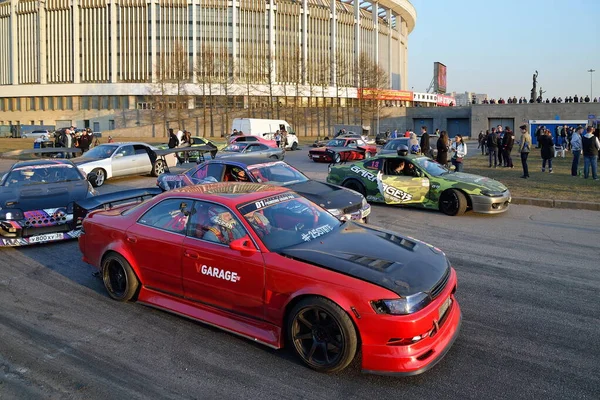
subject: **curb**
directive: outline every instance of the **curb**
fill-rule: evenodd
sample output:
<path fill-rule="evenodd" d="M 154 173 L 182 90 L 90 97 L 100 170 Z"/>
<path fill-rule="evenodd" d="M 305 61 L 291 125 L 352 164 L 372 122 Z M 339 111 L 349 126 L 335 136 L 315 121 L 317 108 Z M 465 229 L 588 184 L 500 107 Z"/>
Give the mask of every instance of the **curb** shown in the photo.
<path fill-rule="evenodd" d="M 544 199 L 521 197 L 513 197 L 511 202 L 512 204 L 536 206 L 548 208 L 573 209 L 580 210 L 585 210 L 600 211 L 600 202 L 588 202 L 564 200 Z"/>

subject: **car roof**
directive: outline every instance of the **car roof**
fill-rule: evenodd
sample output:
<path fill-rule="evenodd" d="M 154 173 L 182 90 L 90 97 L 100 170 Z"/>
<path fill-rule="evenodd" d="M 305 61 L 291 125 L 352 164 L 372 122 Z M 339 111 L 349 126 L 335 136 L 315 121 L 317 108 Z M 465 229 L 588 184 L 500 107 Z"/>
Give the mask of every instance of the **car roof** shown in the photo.
<path fill-rule="evenodd" d="M 221 182 L 216 183 L 188 186 L 163 193 L 162 197 L 179 197 L 178 195 L 188 196 L 197 199 L 203 199 L 215 201 L 233 207 L 250 202 L 259 200 L 266 197 L 277 195 L 291 190 L 280 186 L 266 184 L 243 182 Z"/>
<path fill-rule="evenodd" d="M 31 160 L 18 162 L 13 165 L 11 169 L 32 166 L 45 165 L 49 165 L 53 164 L 57 165 L 61 164 L 65 164 L 75 166 L 70 160 L 62 159 L 41 159 L 39 160 Z"/>
<path fill-rule="evenodd" d="M 205 162 L 206 164 L 213 163 L 225 164 L 232 165 L 240 167 L 246 167 L 258 164 L 273 164 L 279 161 L 264 160 L 266 158 L 252 157 L 243 157 L 245 158 L 233 159 L 229 158 L 217 159 L 212 159 Z"/>

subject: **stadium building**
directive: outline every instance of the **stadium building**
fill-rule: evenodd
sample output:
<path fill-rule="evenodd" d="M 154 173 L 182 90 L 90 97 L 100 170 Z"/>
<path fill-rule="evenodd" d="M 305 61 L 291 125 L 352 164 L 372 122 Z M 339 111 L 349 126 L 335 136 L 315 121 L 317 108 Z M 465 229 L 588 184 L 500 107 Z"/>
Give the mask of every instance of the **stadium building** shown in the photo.
<path fill-rule="evenodd" d="M 198 108 L 203 96 L 227 96 L 233 107 L 248 108 L 269 99 L 285 102 L 292 98 L 310 105 L 313 98 L 327 99 L 332 104 L 352 106 L 366 85 L 361 77 L 364 62 L 378 64 L 385 77 L 383 87 L 401 91 L 407 86 L 407 55 L 408 37 L 416 23 L 416 11 L 408 0 L 381 0 L 375 1 L 341 0 L 0 0 L 0 124 L 85 125 L 99 131 L 114 129 L 123 110 L 150 109 L 157 92 L 170 96 L 186 93 L 188 109 Z"/>

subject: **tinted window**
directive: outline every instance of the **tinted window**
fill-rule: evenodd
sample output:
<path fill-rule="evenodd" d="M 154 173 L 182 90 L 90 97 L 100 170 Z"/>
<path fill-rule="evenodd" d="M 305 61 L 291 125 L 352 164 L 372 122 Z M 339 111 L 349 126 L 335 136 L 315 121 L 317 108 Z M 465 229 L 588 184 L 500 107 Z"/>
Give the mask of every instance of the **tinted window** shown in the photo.
<path fill-rule="evenodd" d="M 266 145 L 258 144 L 251 144 L 253 145 L 249 145 L 247 149 L 248 152 L 255 152 L 263 150 L 266 150 L 268 147 Z"/>
<path fill-rule="evenodd" d="M 261 182 L 280 183 L 284 185 L 308 181 L 308 178 L 288 164 L 281 162 L 276 163 L 262 164 L 249 167 L 249 171 L 257 182 Z"/>
<path fill-rule="evenodd" d="M 133 155 L 135 154 L 134 147 L 131 145 L 124 145 L 126 146 L 121 146 L 117 151 L 116 155 L 120 155 L 124 156 L 124 157 Z"/>
<path fill-rule="evenodd" d="M 14 185 L 26 185 L 39 184 L 56 183 L 81 180 L 84 179 L 78 170 L 71 165 L 65 164 L 49 164 L 47 165 L 38 165 L 26 167 L 19 167 L 12 170 L 8 175 L 4 184 L 5 186 Z"/>
<path fill-rule="evenodd" d="M 110 157 L 115 151 L 119 147 L 116 145 L 101 145 L 93 148 L 88 151 L 82 155 L 82 157 L 89 158 L 97 158 L 102 159 Z"/>
<path fill-rule="evenodd" d="M 212 177 L 218 181 L 221 181 L 222 176 L 223 172 L 223 165 L 218 163 L 212 163 L 208 164 L 207 172 L 205 178 L 208 177 Z"/>
<path fill-rule="evenodd" d="M 212 203 L 196 201 L 190 217 L 190 221 L 188 229 L 188 236 L 197 238 L 216 243 L 228 245 L 232 240 L 242 238 L 248 234 L 234 213 L 225 207 Z"/>
<path fill-rule="evenodd" d="M 188 219 L 190 209 L 192 209 L 193 201 L 186 199 L 167 199 L 159 203 L 146 212 L 138 221 L 138 223 L 156 228 L 178 233 L 184 233 Z"/>
<path fill-rule="evenodd" d="M 190 170 L 187 174 L 192 180 L 201 180 L 205 178 L 207 174 L 208 169 L 208 165 L 203 165 L 194 170 L 194 169 Z"/>

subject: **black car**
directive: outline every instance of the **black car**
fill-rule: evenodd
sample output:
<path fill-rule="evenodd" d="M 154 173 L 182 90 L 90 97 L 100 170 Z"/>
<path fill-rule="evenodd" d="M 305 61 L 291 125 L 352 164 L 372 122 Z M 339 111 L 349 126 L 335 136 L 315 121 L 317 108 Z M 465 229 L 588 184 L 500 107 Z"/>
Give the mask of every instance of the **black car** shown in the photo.
<path fill-rule="evenodd" d="M 271 161 L 253 158 L 244 158 L 242 159 L 216 159 L 207 161 L 181 174 L 174 174 L 166 173 L 159 176 L 157 184 L 162 190 L 166 191 L 181 187 L 216 182 L 246 182 L 265 183 L 285 186 L 318 204 L 339 219 L 344 220 L 350 219 L 367 222 L 367 218 L 371 210 L 370 206 L 362 195 L 354 191 L 335 185 L 310 179 L 290 165 L 282 161 Z"/>
<path fill-rule="evenodd" d="M 0 180 L 0 247 L 9 246 L 18 246 L 62 240 L 77 238 L 80 234 L 81 224 L 73 218 L 74 202 L 96 195 L 85 174 L 70 161 L 61 159 L 16 162 L 11 168 Z"/>

